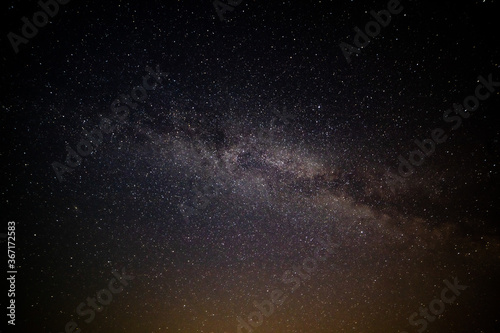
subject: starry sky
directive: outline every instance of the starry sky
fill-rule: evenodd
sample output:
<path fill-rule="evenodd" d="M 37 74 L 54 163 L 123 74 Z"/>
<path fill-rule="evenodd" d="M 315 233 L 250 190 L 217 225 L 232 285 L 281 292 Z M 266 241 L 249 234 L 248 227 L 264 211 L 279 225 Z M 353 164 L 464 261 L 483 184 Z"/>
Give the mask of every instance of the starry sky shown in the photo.
<path fill-rule="evenodd" d="M 21 36 L 22 18 L 41 10 L 36 0 L 3 2 L 1 50 L 3 181 L 2 198 L 4 217 L 1 232 L 7 232 L 7 221 L 16 221 L 17 305 L 15 332 L 65 332 L 66 323 L 75 321 L 80 332 L 139 333 L 147 332 L 236 333 L 240 317 L 249 324 L 248 315 L 257 310 L 254 302 L 270 301 L 272 292 L 280 289 L 287 298 L 251 330 L 257 333 L 424 332 L 408 318 L 440 295 L 447 279 L 468 286 L 425 328 L 425 332 L 499 332 L 500 231 L 498 226 L 500 190 L 500 88 L 496 88 L 455 131 L 442 114 L 474 93 L 480 76 L 500 81 L 498 1 L 401 1 L 402 10 L 348 62 L 339 44 L 354 44 L 356 30 L 373 19 L 369 12 L 387 9 L 388 1 L 220 1 L 233 4 L 221 20 L 212 1 L 69 1 L 16 52 L 7 37 L 10 31 Z M 135 277 L 88 323 L 76 311 L 77 306 L 107 287 L 115 269 Z M 442 128 L 448 137 L 409 177 L 398 176 L 399 156 L 406 158 L 417 147 L 414 141 L 428 139 L 435 128 Z M 307 273 L 297 271 L 326 240 L 332 253 Z M 67 163 L 67 156 L 85 137 L 93 142 L 91 152 Z M 61 180 L 53 165 L 66 168 Z M 103 137 L 87 135 L 97 127 Z"/>

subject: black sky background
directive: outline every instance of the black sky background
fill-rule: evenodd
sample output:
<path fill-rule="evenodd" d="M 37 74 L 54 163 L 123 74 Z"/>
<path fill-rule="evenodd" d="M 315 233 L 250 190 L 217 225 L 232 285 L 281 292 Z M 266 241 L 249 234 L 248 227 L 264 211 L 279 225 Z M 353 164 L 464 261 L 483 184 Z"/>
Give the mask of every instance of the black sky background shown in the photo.
<path fill-rule="evenodd" d="M 279 283 L 270 282 L 307 256 L 313 239 L 326 232 L 340 238 L 344 248 L 338 255 L 342 270 L 324 269 L 306 288 L 254 331 L 267 332 L 417 332 L 407 324 L 409 315 L 436 297 L 443 285 L 441 281 L 456 276 L 470 286 L 456 304 L 447 306 L 443 317 L 429 324 L 428 332 L 494 332 L 498 329 L 499 189 L 499 92 L 493 93 L 480 107 L 394 194 L 382 181 L 385 170 L 397 171 L 399 153 L 406 157 L 415 147 L 413 140 L 428 138 L 435 127 L 450 128 L 442 119 L 442 112 L 474 92 L 479 74 L 500 80 L 498 32 L 498 1 L 401 1 L 404 9 L 349 65 L 338 46 L 342 41 L 352 44 L 355 26 L 361 27 L 371 19 L 368 11 L 385 9 L 387 1 L 244 1 L 220 22 L 210 1 L 73 1 L 60 7 L 59 13 L 15 55 L 6 35 L 20 30 L 23 16 L 29 17 L 40 8 L 35 1 L 11 1 L 2 5 L 1 100 L 5 186 L 2 192 L 5 221 L 17 221 L 16 261 L 18 266 L 17 331 L 60 332 L 72 317 L 84 332 L 236 332 L 236 317 L 253 312 L 252 301 L 267 298 L 267 292 Z M 109 116 L 111 101 L 142 82 L 146 64 L 170 74 L 155 91 L 150 91 L 147 103 L 131 114 L 128 127 L 104 138 L 104 143 L 61 183 L 57 179 L 50 163 L 64 161 L 66 144 L 76 146 L 83 129 L 96 125 L 100 115 Z M 75 306 L 107 285 L 112 270 L 125 267 L 136 277 L 89 326 L 74 314 Z M 228 179 L 233 188 L 224 190 L 187 224 L 177 206 L 196 197 L 193 188 L 211 177 L 198 171 Z M 286 108 L 297 115 L 290 125 L 280 123 L 270 128 L 274 115 L 270 110 Z M 248 143 L 262 127 L 273 138 L 248 150 Z M 253 186 L 264 179 L 273 196 L 267 201 Z M 284 151 L 291 157 L 290 167 L 271 165 Z M 191 146 L 209 148 L 213 160 L 204 161 Z M 370 221 L 358 222 L 366 209 L 374 213 Z M 355 237 L 351 230 L 371 230 L 365 238 Z M 236 167 L 223 158 L 238 154 Z M 226 173 L 209 163 L 218 159 L 224 166 Z M 182 119 L 190 126 L 179 128 L 174 119 Z M 337 199 L 346 210 L 334 208 Z M 386 233 L 405 237 L 384 238 Z M 328 176 L 336 169 L 341 176 Z"/>

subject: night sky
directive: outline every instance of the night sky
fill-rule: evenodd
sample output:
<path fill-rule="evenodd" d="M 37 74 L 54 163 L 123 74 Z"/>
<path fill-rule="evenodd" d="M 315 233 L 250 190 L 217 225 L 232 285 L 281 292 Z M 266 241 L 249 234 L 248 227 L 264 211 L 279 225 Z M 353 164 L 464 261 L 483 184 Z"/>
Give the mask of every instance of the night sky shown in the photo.
<path fill-rule="evenodd" d="M 1 84 L 3 173 L 1 233 L 7 233 L 7 221 L 16 221 L 16 325 L 7 327 L 7 284 L 2 285 L 2 332 L 54 332 L 307 333 L 500 332 L 500 206 L 500 85 L 499 2 L 494 0 L 442 1 L 269 1 L 59 1 L 48 0 L 48 24 L 40 14 L 38 32 L 30 30 L 33 14 L 42 10 L 38 1 L 15 1 L 2 3 Z M 4 254 L 4 275 L 8 277 L 7 258 Z M 4 237 L 0 243 L 5 254 L 8 245 Z"/>

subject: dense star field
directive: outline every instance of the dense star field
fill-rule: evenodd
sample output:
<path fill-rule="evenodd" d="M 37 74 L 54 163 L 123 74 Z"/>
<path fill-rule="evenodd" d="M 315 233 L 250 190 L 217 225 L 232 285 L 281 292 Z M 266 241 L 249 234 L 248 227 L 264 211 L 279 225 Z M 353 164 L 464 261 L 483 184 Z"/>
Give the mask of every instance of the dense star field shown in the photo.
<path fill-rule="evenodd" d="M 44 0 L 38 1 L 9 1 L 2 6 L 1 94 L 3 151 L 3 218 L 0 241 L 5 261 L 1 330 L 5 332 L 208 333 L 329 333 L 500 332 L 499 296 L 500 260 L 500 155 L 500 51 L 498 35 L 498 1 L 311 1 L 93 1 Z M 6 234 L 15 229 L 15 248 L 11 248 Z"/>

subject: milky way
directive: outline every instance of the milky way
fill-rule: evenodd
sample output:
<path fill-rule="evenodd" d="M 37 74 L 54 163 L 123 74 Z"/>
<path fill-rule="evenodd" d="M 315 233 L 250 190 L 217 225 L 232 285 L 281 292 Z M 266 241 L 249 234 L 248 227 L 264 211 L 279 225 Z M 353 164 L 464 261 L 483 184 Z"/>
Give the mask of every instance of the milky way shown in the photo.
<path fill-rule="evenodd" d="M 20 331 L 64 332 L 132 332 L 498 332 L 500 325 L 497 307 L 500 248 L 498 224 L 499 174 L 499 88 L 493 87 L 491 93 L 457 131 L 443 120 L 443 113 L 472 93 L 483 76 L 500 82 L 499 48 L 495 38 L 495 2 L 420 4 L 402 1 L 403 10 L 348 63 L 339 43 L 354 43 L 357 29 L 373 19 L 369 11 L 389 8 L 387 2 L 359 2 L 263 3 L 231 1 L 223 19 L 211 2 L 194 4 L 152 1 L 141 3 L 68 2 L 17 54 L 6 37 L 2 46 L 4 95 L 2 99 L 6 186 L 3 193 L 7 221 L 16 221 L 16 328 Z M 407 157 L 438 127 L 448 136 L 410 175 L 401 176 L 399 156 Z M 5 6 L 5 36 L 11 31 L 21 35 L 22 16 L 32 17 L 38 5 L 12 2 Z M 75 166 L 67 163 L 68 146 L 77 154 L 79 143 L 105 119 L 115 127 L 102 129 L 102 137 L 90 139 L 94 149 Z M 53 163 L 68 167 L 61 180 Z M 141 83 L 148 97 L 137 96 Z"/>

